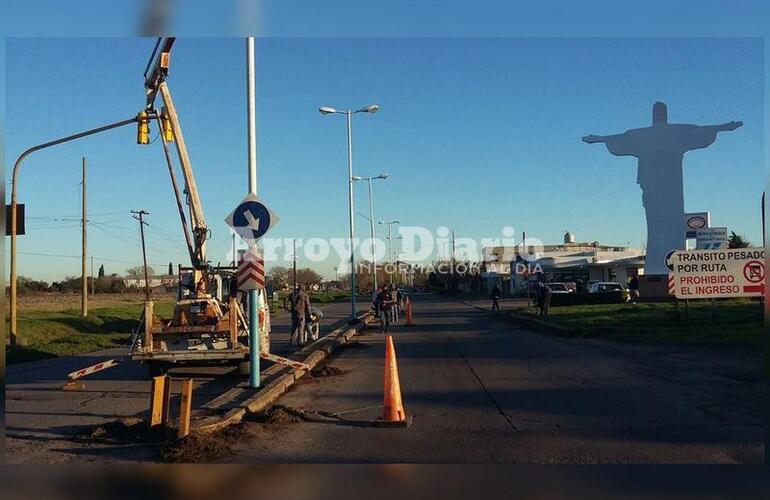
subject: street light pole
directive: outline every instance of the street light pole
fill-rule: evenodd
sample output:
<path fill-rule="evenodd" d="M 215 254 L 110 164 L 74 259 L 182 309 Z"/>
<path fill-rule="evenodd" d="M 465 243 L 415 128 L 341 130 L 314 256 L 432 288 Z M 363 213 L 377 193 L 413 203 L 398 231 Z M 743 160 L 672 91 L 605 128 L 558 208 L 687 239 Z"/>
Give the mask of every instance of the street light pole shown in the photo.
<path fill-rule="evenodd" d="M 362 112 L 375 114 L 379 109 L 379 105 L 370 105 L 355 111 L 349 109 L 344 111 L 324 106 L 319 108 L 319 112 L 323 114 L 345 114 L 347 125 L 348 161 L 348 176 L 349 220 L 350 242 L 351 285 L 351 321 L 355 321 L 356 317 L 356 270 L 355 261 L 354 232 L 354 208 L 353 185 L 354 180 L 353 176 L 352 155 L 352 114 Z"/>
<path fill-rule="evenodd" d="M 377 267 L 375 251 L 374 234 L 374 222 L 372 185 L 372 177 L 367 177 L 368 185 L 370 220 L 370 232 L 371 252 L 373 280 L 372 283 L 373 291 L 377 291 Z"/>
<path fill-rule="evenodd" d="M 374 212 L 373 209 L 373 194 L 372 181 L 378 179 L 386 179 L 390 176 L 387 172 L 376 176 L 361 177 L 359 176 L 352 177 L 354 181 L 366 180 L 368 183 L 369 207 L 370 236 L 371 246 L 371 253 L 373 268 L 373 287 L 375 291 L 377 288 L 377 264 L 375 246 Z"/>
<path fill-rule="evenodd" d="M 392 243 L 392 234 L 391 229 L 393 224 L 400 224 L 400 220 L 394 220 L 392 221 L 378 221 L 379 224 L 384 224 L 388 226 L 388 248 L 389 260 L 391 265 L 393 264 Z M 392 285 L 393 279 L 391 274 L 390 279 Z"/>
<path fill-rule="evenodd" d="M 121 121 L 51 141 L 28 148 L 16 160 L 12 174 L 12 188 L 10 214 L 10 244 L 10 332 L 10 345 L 16 345 L 18 339 L 17 324 L 17 270 L 16 261 L 17 215 L 17 198 L 18 176 L 23 160 L 30 154 L 36 151 L 108 130 L 138 122 L 137 116 Z"/>
<path fill-rule="evenodd" d="M 356 272 L 355 259 L 354 236 L 354 208 L 353 185 L 352 154 L 352 132 L 351 127 L 352 121 L 351 119 L 352 115 L 351 110 L 347 110 L 346 114 L 347 120 L 348 156 L 348 178 L 349 210 L 350 251 L 351 275 L 351 320 L 355 321 L 356 315 Z"/>

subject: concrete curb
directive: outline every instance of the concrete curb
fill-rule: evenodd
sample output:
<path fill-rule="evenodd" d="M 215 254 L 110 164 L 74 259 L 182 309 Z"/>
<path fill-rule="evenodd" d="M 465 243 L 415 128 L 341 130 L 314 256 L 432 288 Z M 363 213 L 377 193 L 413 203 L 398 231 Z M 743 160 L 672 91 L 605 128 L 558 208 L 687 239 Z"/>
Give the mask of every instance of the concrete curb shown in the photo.
<path fill-rule="evenodd" d="M 260 389 L 258 393 L 225 413 L 221 418 L 213 422 L 205 423 L 194 427 L 193 431 L 206 433 L 216 431 L 241 421 L 249 413 L 257 413 L 266 409 L 292 386 L 298 380 L 307 374 L 308 370 L 302 369 L 296 369 L 288 372 L 271 381 Z M 302 362 L 308 365 L 311 370 L 324 361 L 328 356 L 355 336 L 374 320 L 370 312 L 359 317 L 359 322 L 354 326 L 342 326 L 310 345 L 309 348 L 317 347 L 309 353 Z"/>

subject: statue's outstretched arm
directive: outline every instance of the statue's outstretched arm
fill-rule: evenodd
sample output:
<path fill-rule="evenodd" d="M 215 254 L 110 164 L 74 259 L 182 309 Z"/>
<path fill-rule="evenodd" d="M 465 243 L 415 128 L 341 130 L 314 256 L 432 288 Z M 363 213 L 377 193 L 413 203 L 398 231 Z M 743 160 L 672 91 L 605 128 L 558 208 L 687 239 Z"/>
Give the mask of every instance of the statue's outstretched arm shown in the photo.
<path fill-rule="evenodd" d="M 606 141 L 610 136 L 591 135 L 587 135 L 583 137 L 582 138 L 583 142 L 590 143 L 606 142 Z"/>
<path fill-rule="evenodd" d="M 609 135 L 605 136 L 591 135 L 584 136 L 582 140 L 587 143 L 604 143 L 611 154 L 622 156 L 635 156 L 634 137 L 627 132 L 622 134 Z"/>
<path fill-rule="evenodd" d="M 726 131 L 732 131 L 742 126 L 744 122 L 740 121 L 733 121 L 725 123 L 708 127 L 713 129 L 717 132 Z"/>

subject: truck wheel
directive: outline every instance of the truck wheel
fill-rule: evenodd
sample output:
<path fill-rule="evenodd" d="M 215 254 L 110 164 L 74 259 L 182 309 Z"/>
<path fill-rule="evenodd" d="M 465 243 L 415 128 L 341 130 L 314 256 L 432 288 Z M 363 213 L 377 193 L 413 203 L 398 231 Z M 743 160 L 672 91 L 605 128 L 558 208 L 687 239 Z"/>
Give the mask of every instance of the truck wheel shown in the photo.
<path fill-rule="evenodd" d="M 167 374 L 170 368 L 169 363 L 160 361 L 154 361 L 152 362 L 148 362 L 147 366 L 150 377 L 162 376 Z"/>

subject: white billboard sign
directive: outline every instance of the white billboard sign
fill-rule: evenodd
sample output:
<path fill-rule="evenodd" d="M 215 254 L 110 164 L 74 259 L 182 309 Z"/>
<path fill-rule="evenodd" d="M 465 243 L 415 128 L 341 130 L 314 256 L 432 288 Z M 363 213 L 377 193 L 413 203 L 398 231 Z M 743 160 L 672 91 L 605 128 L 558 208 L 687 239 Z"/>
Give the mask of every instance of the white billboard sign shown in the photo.
<path fill-rule="evenodd" d="M 758 297 L 764 295 L 765 283 L 765 248 L 743 248 L 741 249 L 677 251 L 672 254 L 671 259 L 673 270 L 673 293 L 679 299 L 750 297 Z"/>
<path fill-rule="evenodd" d="M 708 227 L 710 228 L 698 229 L 696 232 L 696 249 L 713 250 L 720 250 L 728 248 L 728 232 L 727 227 Z"/>

